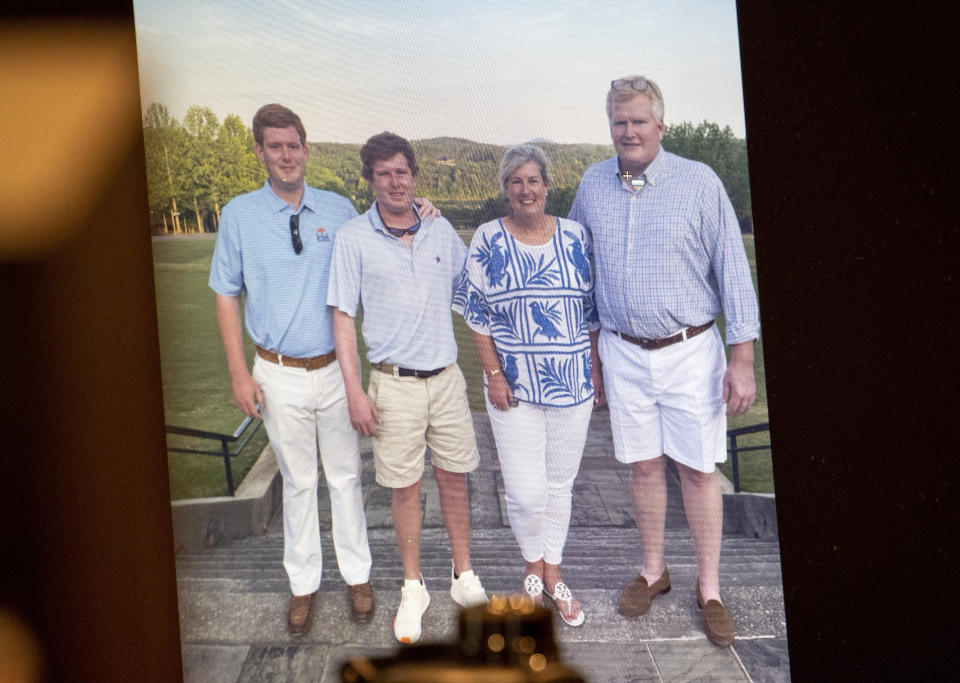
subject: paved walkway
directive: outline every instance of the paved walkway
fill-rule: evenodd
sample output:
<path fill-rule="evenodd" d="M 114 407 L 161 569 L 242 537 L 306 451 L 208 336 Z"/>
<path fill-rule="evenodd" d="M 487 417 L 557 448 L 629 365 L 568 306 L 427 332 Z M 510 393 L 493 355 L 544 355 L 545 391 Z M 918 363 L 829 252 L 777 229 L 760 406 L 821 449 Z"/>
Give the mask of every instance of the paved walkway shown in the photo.
<path fill-rule="evenodd" d="M 678 479 L 670 476 L 666 555 L 674 590 L 658 599 L 643 618 L 627 619 L 615 612 L 620 590 L 638 572 L 639 552 L 624 468 L 612 460 L 607 412 L 598 410 L 594 416 L 584 460 L 575 486 L 573 518 L 564 559 L 565 578 L 582 603 L 588 620 L 576 630 L 555 619 L 555 633 L 564 661 L 593 681 L 786 681 L 789 674 L 778 543 L 724 535 L 720 585 L 737 628 L 737 641 L 727 649 L 714 646 L 702 634 L 694 594 L 696 563 L 681 505 Z M 398 603 L 401 571 L 390 519 L 390 491 L 375 484 L 369 452 L 364 457 L 364 488 L 371 544 L 375 559 L 371 580 L 378 600 L 374 621 L 361 627 L 348 620 L 345 587 L 337 570 L 330 537 L 329 500 L 322 486 L 320 497 L 325 569 L 310 634 L 292 639 L 284 628 L 289 587 L 281 564 L 282 534 L 278 518 L 265 535 L 236 541 L 205 552 L 178 555 L 177 562 L 185 677 L 187 681 L 337 681 L 343 659 L 360 654 L 383 656 L 397 652 L 391 621 Z M 502 483 L 485 414 L 475 417 L 482 467 L 469 475 L 473 564 L 488 591 L 507 595 L 519 591 L 524 566 L 505 514 Z M 449 596 L 450 557 L 435 484 L 428 472 L 421 495 L 423 506 L 422 570 L 432 601 L 424 617 L 424 642 L 449 643 L 455 636 L 457 609 Z"/>

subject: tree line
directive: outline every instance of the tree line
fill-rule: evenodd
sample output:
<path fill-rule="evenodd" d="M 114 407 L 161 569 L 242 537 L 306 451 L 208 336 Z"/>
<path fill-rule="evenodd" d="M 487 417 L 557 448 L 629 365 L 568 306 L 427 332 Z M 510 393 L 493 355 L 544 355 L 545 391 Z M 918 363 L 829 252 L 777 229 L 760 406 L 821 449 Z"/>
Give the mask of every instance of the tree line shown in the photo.
<path fill-rule="evenodd" d="M 222 206 L 236 195 L 260 188 L 267 175 L 255 155 L 252 131 L 238 115 L 229 114 L 221 123 L 208 107 L 190 106 L 182 122 L 171 116 L 164 104 L 152 103 L 143 118 L 151 230 L 155 235 L 216 232 Z M 448 137 L 411 141 L 420 167 L 416 194 L 431 198 L 455 226 L 471 228 L 506 213 L 507 205 L 497 181 L 500 160 L 507 147 Z M 750 226 L 752 216 L 745 140 L 735 137 L 731 129 L 706 121 L 696 125 L 686 122 L 666 127 L 662 144 L 666 150 L 709 164 L 723 181 L 742 226 Z M 305 182 L 314 187 L 332 191 L 349 198 L 361 213 L 371 206 L 374 195 L 361 175 L 360 144 L 334 143 L 309 143 Z M 547 199 L 547 213 L 566 216 L 583 173 L 590 165 L 613 155 L 612 145 L 565 144 L 535 140 L 550 159 L 551 184 Z"/>

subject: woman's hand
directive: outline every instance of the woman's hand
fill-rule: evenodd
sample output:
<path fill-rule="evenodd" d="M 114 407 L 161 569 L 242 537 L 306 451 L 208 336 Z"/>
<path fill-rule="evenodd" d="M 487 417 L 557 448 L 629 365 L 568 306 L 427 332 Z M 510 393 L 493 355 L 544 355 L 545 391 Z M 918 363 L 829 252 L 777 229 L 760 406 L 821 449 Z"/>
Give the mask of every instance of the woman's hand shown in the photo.
<path fill-rule="evenodd" d="M 488 397 L 491 404 L 496 408 L 500 410 L 509 410 L 514 398 L 508 382 L 501 371 L 492 376 L 488 377 Z"/>

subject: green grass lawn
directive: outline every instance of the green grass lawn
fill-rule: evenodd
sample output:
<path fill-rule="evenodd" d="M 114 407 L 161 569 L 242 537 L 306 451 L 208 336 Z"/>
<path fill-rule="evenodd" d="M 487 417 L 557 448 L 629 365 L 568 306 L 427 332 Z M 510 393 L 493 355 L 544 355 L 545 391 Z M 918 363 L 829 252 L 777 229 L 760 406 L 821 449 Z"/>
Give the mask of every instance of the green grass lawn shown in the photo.
<path fill-rule="evenodd" d="M 230 379 L 216 321 L 214 294 L 207 284 L 214 241 L 210 239 L 156 241 L 153 244 L 165 413 L 166 424 L 232 434 L 245 417 L 232 405 Z M 173 499 L 226 495 L 227 489 L 222 459 L 217 457 L 171 453 L 169 459 L 171 494 Z M 239 483 L 256 459 L 266 442 L 265 430 L 261 429 L 232 465 L 235 486 Z M 219 449 L 219 443 L 168 435 L 168 446 Z M 247 340 L 247 356 L 252 357 L 253 345 Z"/>
<path fill-rule="evenodd" d="M 740 482 L 742 491 L 770 493 L 774 492 L 771 452 L 767 450 L 741 454 L 739 460 Z M 744 415 L 728 420 L 728 430 L 768 422 L 767 395 L 761 331 L 761 337 L 755 345 L 755 370 L 757 386 L 757 401 Z M 755 291 L 757 287 L 756 272 L 756 260 L 754 238 L 752 234 L 744 235 L 744 244 L 751 270 Z M 765 445 L 770 443 L 770 432 L 762 432 L 738 438 L 738 445 Z M 732 479 L 732 466 L 729 460 L 719 468 L 727 477 Z M 722 315 L 718 321 L 721 332 L 726 331 Z"/>
<path fill-rule="evenodd" d="M 213 292 L 206 286 L 214 243 L 212 238 L 157 241 L 153 244 L 166 424 L 231 434 L 245 417 L 232 404 L 229 374 L 217 327 Z M 172 499 L 226 495 L 226 486 L 222 458 L 170 453 L 169 459 Z M 470 405 L 473 411 L 484 411 L 484 404 L 480 362 L 475 351 L 469 329 L 460 316 L 454 315 L 454 328 L 459 348 L 459 361 L 467 380 Z M 741 456 L 741 484 L 744 491 L 773 492 L 772 470 L 769 450 Z M 730 429 L 768 421 L 761 342 L 756 347 L 758 401 L 744 416 L 730 420 Z M 234 483 L 238 484 L 267 442 L 263 428 L 233 463 Z M 168 435 L 168 445 L 211 449 L 211 443 Z M 744 241 L 755 278 L 754 238 L 747 234 Z M 746 444 L 769 443 L 769 432 L 741 439 Z M 253 358 L 253 344 L 246 340 L 247 358 Z M 731 471 L 729 462 L 720 467 L 729 478 Z M 471 231 L 459 231 L 465 241 L 469 242 Z M 368 372 L 365 366 L 363 372 L 365 383 Z"/>

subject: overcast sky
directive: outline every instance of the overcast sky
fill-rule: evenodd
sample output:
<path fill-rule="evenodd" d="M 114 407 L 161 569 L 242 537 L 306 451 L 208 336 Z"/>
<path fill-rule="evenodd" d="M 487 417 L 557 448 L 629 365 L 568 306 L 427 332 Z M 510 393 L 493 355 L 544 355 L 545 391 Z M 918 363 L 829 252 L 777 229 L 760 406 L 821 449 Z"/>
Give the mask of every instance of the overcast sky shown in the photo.
<path fill-rule="evenodd" d="M 386 129 L 413 140 L 446 135 L 505 145 L 540 137 L 564 143 L 610 143 L 603 102 L 611 79 L 639 72 L 657 81 L 665 95 L 666 124 L 707 120 L 730 126 L 738 137 L 745 137 L 735 0 L 619 0 L 597 10 L 596 2 L 499 0 L 428 2 L 421 0 L 394 2 L 353 0 L 250 2 L 243 0 L 134 0 L 143 106 L 160 101 L 180 121 L 191 104 L 209 107 L 220 118 L 237 113 L 248 126 L 259 105 L 276 101 L 288 106 L 302 116 L 310 140 L 359 143 Z"/>

